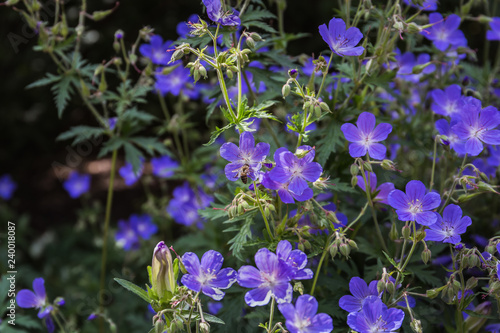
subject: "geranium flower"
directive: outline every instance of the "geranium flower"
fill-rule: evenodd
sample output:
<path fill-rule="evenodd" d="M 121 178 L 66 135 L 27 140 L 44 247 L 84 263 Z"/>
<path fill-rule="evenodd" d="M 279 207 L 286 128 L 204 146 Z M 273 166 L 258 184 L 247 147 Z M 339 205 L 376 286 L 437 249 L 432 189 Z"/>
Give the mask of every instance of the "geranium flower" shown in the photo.
<path fill-rule="evenodd" d="M 174 173 L 174 169 L 178 168 L 179 166 L 178 162 L 177 162 L 168 156 L 166 155 L 161 157 L 153 158 L 151 161 L 152 169 L 152 173 L 157 176 L 159 177 L 166 178 L 171 177 Z"/>
<path fill-rule="evenodd" d="M 424 32 L 421 33 L 424 37 L 432 41 L 436 48 L 441 51 L 446 51 L 449 47 L 456 48 L 456 47 L 466 45 L 466 40 L 462 31 L 458 29 L 461 21 L 460 16 L 453 14 L 449 15 L 444 21 L 441 13 L 431 13 L 429 16 L 429 23 L 434 25 L 429 28 Z"/>
<path fill-rule="evenodd" d="M 437 208 L 440 204 L 441 200 L 439 194 L 434 192 L 426 193 L 425 185 L 421 181 L 413 180 L 406 184 L 406 194 L 399 190 L 395 190 L 390 193 L 388 197 L 388 201 L 391 206 L 396 209 L 399 220 L 404 221 L 415 221 L 422 225 L 429 226 L 435 223 L 437 219 L 436 214 L 430 210 Z"/>
<path fill-rule="evenodd" d="M 0 197 L 5 200 L 9 200 L 12 196 L 13 192 L 17 189 L 17 184 L 13 181 L 11 176 L 7 174 L 6 174 L 0 177 Z"/>
<path fill-rule="evenodd" d="M 280 311 L 286 320 L 286 326 L 290 333 L 330 333 L 333 329 L 333 325 L 331 317 L 324 313 L 317 314 L 318 306 L 317 300 L 312 296 L 306 294 L 298 297 L 295 306 L 290 303 L 279 304 L 278 307 Z"/>
<path fill-rule="evenodd" d="M 222 300 L 225 294 L 221 289 L 226 289 L 236 282 L 236 278 L 237 274 L 235 270 L 231 268 L 227 268 L 221 269 L 224 259 L 222 255 L 218 252 L 213 250 L 209 250 L 202 256 L 201 263 L 197 255 L 191 252 L 185 253 L 182 258 L 182 262 L 188 273 L 182 276 L 181 281 L 188 288 L 196 292 L 201 292 L 206 295 L 217 301 Z"/>
<path fill-rule="evenodd" d="M 462 211 L 460 207 L 451 203 L 444 209 L 442 217 L 436 213 L 437 218 L 437 222 L 429 226 L 430 230 L 426 230 L 426 234 L 425 241 L 439 241 L 445 243 L 458 244 L 461 240 L 460 234 L 466 233 L 466 228 L 472 224 L 471 218 L 467 216 L 462 217 Z"/>
<path fill-rule="evenodd" d="M 238 180 L 244 172 L 244 168 L 248 167 L 247 176 L 253 180 L 258 180 L 258 172 L 261 168 L 263 162 L 269 152 L 270 146 L 268 143 L 261 142 L 256 145 L 252 133 L 248 132 L 244 132 L 240 135 L 239 148 L 233 143 L 228 142 L 223 144 L 220 149 L 220 156 L 231 162 L 225 166 L 225 173 L 227 178 L 232 181 Z"/>
<path fill-rule="evenodd" d="M 90 182 L 91 180 L 90 175 L 84 174 L 80 174 L 77 172 L 72 172 L 68 178 L 62 185 L 69 194 L 71 198 L 78 198 L 83 194 L 89 191 L 90 187 Z"/>
<path fill-rule="evenodd" d="M 138 171 L 134 172 L 132 164 L 128 162 L 122 167 L 120 168 L 118 172 L 122 178 L 123 178 L 126 185 L 129 186 L 133 185 L 142 175 L 143 171 L 143 165 L 141 160 L 141 165 Z"/>
<path fill-rule="evenodd" d="M 342 125 L 341 129 L 347 141 L 352 142 L 349 146 L 349 154 L 354 158 L 364 156 L 368 152 L 369 156 L 374 159 L 381 160 L 385 158 L 386 154 L 386 148 L 383 144 L 377 143 L 386 139 L 392 130 L 392 126 L 387 123 L 382 123 L 375 127 L 376 121 L 375 116 L 367 111 L 360 114 L 356 123 L 357 127 L 352 124 L 348 123 Z"/>
<path fill-rule="evenodd" d="M 489 40 L 500 40 L 500 17 L 494 17 L 489 23 L 491 30 L 488 30 L 486 34 L 486 39 Z"/>
<path fill-rule="evenodd" d="M 368 287 L 367 283 L 359 277 L 352 277 L 349 283 L 349 288 L 352 295 L 346 295 L 341 297 L 339 301 L 339 306 L 344 310 L 350 313 L 353 312 L 357 312 L 361 310 L 366 299 L 370 296 L 378 296 L 377 285 L 377 280 L 371 281 Z"/>
<path fill-rule="evenodd" d="M 313 273 L 311 269 L 305 267 L 308 261 L 307 256 L 303 251 L 297 249 L 292 251 L 292 246 L 290 242 L 286 240 L 281 240 L 278 244 L 276 252 L 278 259 L 282 260 L 289 266 L 290 278 L 294 280 L 301 280 L 310 279 L 313 277 Z"/>
<path fill-rule="evenodd" d="M 240 286 L 247 288 L 255 288 L 245 293 L 245 302 L 251 307 L 267 305 L 272 297 L 274 297 L 278 303 L 289 303 L 292 299 L 293 288 L 290 282 L 290 277 L 289 266 L 283 260 L 279 260 L 277 255 L 271 252 L 266 248 L 261 248 L 255 255 L 255 261 L 257 268 L 250 266 L 242 266 L 239 270 L 237 280 Z"/>
<path fill-rule="evenodd" d="M 140 53 L 145 57 L 149 58 L 153 64 L 162 65 L 167 65 L 170 60 L 171 56 L 167 52 L 168 49 L 174 48 L 173 42 L 168 40 L 164 44 L 162 37 L 158 35 L 153 35 L 150 39 L 150 44 L 142 44 L 139 48 Z"/>
<path fill-rule="evenodd" d="M 462 97 L 462 90 L 460 86 L 455 84 L 449 86 L 443 90 L 437 89 L 432 90 L 430 94 L 434 102 L 431 105 L 431 110 L 438 114 L 444 116 L 448 116 L 452 117 L 460 112 L 459 103 Z"/>
<path fill-rule="evenodd" d="M 370 186 L 370 190 L 372 194 L 376 193 L 376 196 L 372 198 L 373 202 L 378 202 L 386 204 L 390 204 L 387 200 L 388 196 L 395 188 L 393 183 L 388 182 L 384 183 L 377 187 L 377 178 L 376 174 L 372 172 L 370 173 L 365 170 L 365 176 L 369 182 Z M 366 188 L 363 176 L 357 176 L 358 180 L 357 185 L 364 191 L 366 192 Z"/>
<path fill-rule="evenodd" d="M 16 296 L 16 302 L 19 307 L 24 308 L 32 308 L 39 309 L 38 318 L 43 319 L 46 326 L 49 332 L 53 332 L 55 328 L 54 323 L 50 315 L 53 309 L 53 307 L 47 303 L 47 297 L 43 278 L 35 278 L 33 282 L 33 291 L 27 289 L 23 289 L 18 292 Z"/>
<path fill-rule="evenodd" d="M 400 328 L 404 319 L 404 311 L 399 309 L 392 308 L 388 309 L 386 305 L 376 296 L 368 296 L 362 307 L 362 310 L 358 312 L 353 312 L 348 315 L 347 322 L 350 328 L 360 333 L 371 333 L 394 332 Z"/>
<path fill-rule="evenodd" d="M 203 4 L 207 7 L 207 15 L 213 22 L 218 23 L 224 26 L 238 26 L 241 24 L 241 20 L 237 14 L 240 14 L 235 10 L 234 13 L 228 12 L 224 12 L 220 0 L 203 0 Z"/>
<path fill-rule="evenodd" d="M 362 54 L 365 48 L 361 46 L 355 47 L 363 37 L 363 35 L 357 27 L 351 27 L 346 30 L 346 24 L 342 19 L 332 18 L 327 27 L 326 24 L 319 26 L 319 32 L 323 39 L 329 46 L 332 51 L 333 52 L 340 56 L 358 56 Z"/>

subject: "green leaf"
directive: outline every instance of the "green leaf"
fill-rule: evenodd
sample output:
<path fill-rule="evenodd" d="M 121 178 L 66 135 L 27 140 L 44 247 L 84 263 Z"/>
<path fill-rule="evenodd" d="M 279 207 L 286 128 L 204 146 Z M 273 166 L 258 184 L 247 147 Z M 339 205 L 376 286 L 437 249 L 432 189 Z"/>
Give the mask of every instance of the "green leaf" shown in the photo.
<path fill-rule="evenodd" d="M 54 94 L 54 98 L 56 105 L 58 113 L 58 117 L 61 118 L 64 110 L 68 103 L 72 93 L 73 93 L 73 89 L 71 85 L 74 79 L 74 77 L 68 75 L 64 75 L 57 83 L 53 85 L 51 89 Z"/>
<path fill-rule="evenodd" d="M 103 147 L 99 153 L 97 157 L 100 158 L 104 157 L 104 156 L 113 151 L 121 148 L 126 142 L 124 139 L 116 136 L 115 136 L 111 138 L 111 139 L 104 143 Z"/>
<path fill-rule="evenodd" d="M 332 121 L 327 128 L 323 133 L 324 136 L 317 143 L 319 147 L 317 150 L 317 159 L 318 163 L 324 166 L 331 154 L 336 152 L 338 147 L 343 147 L 344 145 L 342 140 L 343 136 L 341 129 L 341 125 L 333 120 Z"/>
<path fill-rule="evenodd" d="M 135 108 L 133 108 L 125 111 L 122 116 L 122 119 L 127 121 L 136 120 L 141 121 L 147 124 L 151 123 L 153 121 L 158 119 L 154 116 L 143 111 L 140 111 Z"/>
<path fill-rule="evenodd" d="M 144 300 L 149 303 L 151 303 L 151 301 L 148 296 L 146 291 L 138 286 L 129 281 L 122 279 L 118 278 L 114 278 L 115 281 L 118 282 L 121 286 L 135 294 L 140 297 Z"/>
<path fill-rule="evenodd" d="M 247 10 L 241 18 L 242 23 L 253 20 L 259 20 L 267 18 L 276 18 L 276 16 L 271 12 L 263 8 L 257 8 L 251 5 L 250 5 Z"/>
<path fill-rule="evenodd" d="M 61 79 L 61 76 L 57 76 L 49 73 L 47 73 L 46 77 L 45 77 L 34 82 L 25 87 L 27 88 L 25 89 L 29 89 L 43 86 L 57 82 Z"/>
<path fill-rule="evenodd" d="M 216 127 L 216 130 L 211 133 L 211 135 L 210 139 L 208 143 L 204 144 L 204 146 L 208 146 L 215 142 L 216 139 L 225 131 L 233 127 L 236 124 L 231 123 L 221 128 Z"/>
<path fill-rule="evenodd" d="M 171 152 L 160 142 L 155 138 L 151 137 L 134 137 L 130 139 L 130 140 L 146 151 L 149 155 L 154 155 L 155 152 L 158 152 L 159 154 L 166 155 L 171 155 Z"/>
<path fill-rule="evenodd" d="M 333 184 L 332 185 L 328 187 L 330 189 L 334 191 L 339 192 L 356 193 L 357 191 L 353 188 L 352 188 L 351 184 L 345 182 L 341 182 L 339 177 L 334 179 L 328 182 Z"/>
<path fill-rule="evenodd" d="M 82 126 L 77 126 L 73 127 L 69 130 L 60 134 L 56 139 L 57 141 L 61 141 L 70 139 L 74 138 L 72 145 L 75 145 L 81 142 L 92 139 L 96 139 L 105 133 L 105 130 L 101 128 L 88 126 Z"/>
<path fill-rule="evenodd" d="M 225 325 L 225 322 L 223 321 L 219 318 L 210 314 L 204 312 L 203 315 L 204 319 L 209 322 L 213 323 L 222 324 L 220 325 Z"/>
<path fill-rule="evenodd" d="M 142 161 L 141 161 L 144 156 L 140 150 L 135 147 L 129 142 L 125 142 L 124 145 L 125 154 L 125 158 L 127 162 L 132 164 L 133 170 L 133 171 L 136 175 L 138 174 L 142 164 Z"/>
<path fill-rule="evenodd" d="M 243 224 L 236 235 L 232 239 L 228 241 L 228 244 L 231 244 L 230 249 L 237 258 L 243 261 L 245 260 L 242 255 L 242 251 L 247 240 L 252 239 L 251 225 L 253 225 L 253 221 L 255 214 L 248 214 Z M 235 229 L 225 229 L 224 232 L 229 232 Z"/>

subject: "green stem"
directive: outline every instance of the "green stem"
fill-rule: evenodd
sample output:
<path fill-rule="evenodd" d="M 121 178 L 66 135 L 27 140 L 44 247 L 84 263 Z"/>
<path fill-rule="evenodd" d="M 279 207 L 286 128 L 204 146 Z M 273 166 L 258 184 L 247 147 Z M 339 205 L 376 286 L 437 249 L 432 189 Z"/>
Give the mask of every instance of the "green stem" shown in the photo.
<path fill-rule="evenodd" d="M 351 222 L 346 228 L 346 229 L 350 229 L 364 214 L 365 213 L 368 206 L 369 206 L 369 202 L 367 202 L 364 206 L 359 214 L 356 218 L 356 219 Z"/>
<path fill-rule="evenodd" d="M 371 191 L 369 181 L 366 176 L 362 162 L 361 164 L 360 162 L 361 172 L 364 180 L 366 193 L 366 196 L 371 209 L 372 215 L 373 220 L 376 228 L 377 235 L 381 244 L 383 250 L 387 253 L 388 253 L 388 249 L 386 245 L 382 234 L 379 226 L 377 216 L 373 202 L 371 196 Z"/>
<path fill-rule="evenodd" d="M 103 241 L 101 259 L 100 287 L 99 294 L 99 305 L 100 313 L 103 314 L 104 308 L 103 298 L 100 293 L 105 290 L 106 271 L 107 251 L 108 232 L 109 228 L 111 211 L 113 196 L 113 190 L 116 164 L 118 151 L 115 149 L 112 154 L 112 158 L 107 198 L 105 215 L 104 226 Z M 102 320 L 100 318 L 100 331 L 103 332 Z"/>
<path fill-rule="evenodd" d="M 254 188 L 257 201 L 259 209 L 263 218 L 265 223 L 266 229 L 271 240 L 275 239 L 274 238 L 272 233 L 270 229 L 269 223 L 266 216 L 261 204 L 260 197 L 260 193 L 257 185 L 255 181 L 253 181 Z"/>
<path fill-rule="evenodd" d="M 417 240 L 416 228 L 415 221 L 411 221 L 411 222 L 413 226 L 413 240 L 412 238 L 413 243 L 409 253 L 403 265 L 400 269 L 402 271 L 404 271 L 405 268 L 408 264 L 415 250 L 418 243 Z"/>
<path fill-rule="evenodd" d="M 333 53 L 332 53 L 329 60 L 327 67 L 327 68 L 323 74 L 322 82 L 321 83 L 320 87 L 316 96 L 318 98 L 320 98 L 321 93 L 325 82 L 326 80 L 327 75 L 331 64 L 331 62 L 333 58 Z"/>
<path fill-rule="evenodd" d="M 438 136 L 436 136 L 434 142 L 433 160 L 431 176 L 430 184 L 429 188 L 429 192 L 431 192 L 434 184 L 434 179 L 435 171 L 437 146 Z"/>
<path fill-rule="evenodd" d="M 271 333 L 272 331 L 272 325 L 274 314 L 275 303 L 275 299 L 274 295 L 270 298 L 272 299 L 271 301 L 270 318 L 269 318 L 268 333 Z"/>
<path fill-rule="evenodd" d="M 52 315 L 52 316 L 55 320 L 57 324 L 61 331 L 61 332 L 65 333 L 66 332 L 63 325 L 62 324 L 57 316 L 58 315 Z"/>
<path fill-rule="evenodd" d="M 310 294 L 312 297 L 314 294 L 319 274 L 324 260 L 328 251 L 330 240 L 330 238 L 329 237 L 325 245 L 322 255 L 318 264 L 314 278 L 313 283 Z"/>

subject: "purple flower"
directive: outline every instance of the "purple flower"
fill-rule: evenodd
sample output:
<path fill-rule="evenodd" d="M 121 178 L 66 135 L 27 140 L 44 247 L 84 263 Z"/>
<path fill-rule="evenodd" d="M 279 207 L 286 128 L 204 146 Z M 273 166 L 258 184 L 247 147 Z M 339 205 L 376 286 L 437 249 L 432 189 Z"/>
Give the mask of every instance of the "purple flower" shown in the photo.
<path fill-rule="evenodd" d="M 415 55 L 411 52 L 407 52 L 402 55 L 396 55 L 395 57 L 397 61 L 398 71 L 397 77 L 403 80 L 411 82 L 417 83 L 424 74 L 429 74 L 435 71 L 436 67 L 434 64 L 429 65 L 423 69 L 422 73 L 418 74 L 413 74 L 413 68 L 418 65 L 422 65 L 427 63 L 431 61 L 430 55 L 425 53 L 420 54 L 416 59 Z"/>
<path fill-rule="evenodd" d="M 446 51 L 449 47 L 454 48 L 461 46 L 466 45 L 466 40 L 462 31 L 458 29 L 461 21 L 460 17 L 454 14 L 450 15 L 443 21 L 442 15 L 438 13 L 431 13 L 429 16 L 429 24 L 435 24 L 426 31 L 429 33 L 422 32 L 423 36 L 432 41 L 437 49 L 441 51 Z"/>
<path fill-rule="evenodd" d="M 279 259 L 277 255 L 271 252 L 266 248 L 262 248 L 255 254 L 255 261 L 257 268 L 250 266 L 243 266 L 239 269 L 237 279 L 240 286 L 247 288 L 256 288 L 247 292 L 245 296 L 245 302 L 251 307 L 267 305 L 272 297 L 274 297 L 278 303 L 290 303 L 292 299 L 293 288 L 290 282 L 290 277 L 289 266 L 284 261 Z"/>
<path fill-rule="evenodd" d="M 331 317 L 324 313 L 316 314 L 318 309 L 318 301 L 312 296 L 306 294 L 298 297 L 295 306 L 290 303 L 279 304 L 278 307 L 280 311 L 286 320 L 286 326 L 290 333 L 330 333 L 333 329 L 333 325 Z"/>
<path fill-rule="evenodd" d="M 198 210 L 206 207 L 213 201 L 213 197 L 208 195 L 200 188 L 193 190 L 187 181 L 184 184 L 175 188 L 173 192 L 173 197 L 170 201 L 166 209 L 167 211 L 177 223 L 189 226 L 196 224 L 201 228 L 203 220 L 198 214 Z"/>
<path fill-rule="evenodd" d="M 302 70 L 304 74 L 309 76 L 312 75 L 313 72 L 315 72 L 315 75 L 321 75 L 321 71 L 319 70 L 315 71 L 316 67 L 316 66 L 313 62 L 313 57 L 311 57 L 305 62 L 303 67 Z M 328 56 L 323 56 L 327 64 L 330 61 L 330 57 Z M 290 75 L 294 75 L 297 71 L 295 69 L 291 69 L 293 70 L 290 70 Z M 291 71 L 295 71 L 295 73 L 293 72 Z"/>
<path fill-rule="evenodd" d="M 190 74 L 189 69 L 185 68 L 181 65 L 180 65 L 167 75 L 161 74 L 161 71 L 157 71 L 155 75 L 156 80 L 155 87 L 162 95 L 169 93 L 177 97 L 181 92 L 181 91 L 186 92 L 189 90 L 186 86 L 187 83 L 191 83 L 193 79 L 189 76 Z"/>
<path fill-rule="evenodd" d="M 424 0 L 421 6 L 413 3 L 413 0 L 404 0 L 405 3 L 420 10 L 427 11 L 433 11 L 437 10 L 437 0 Z"/>
<path fill-rule="evenodd" d="M 236 278 L 237 274 L 235 270 L 231 268 L 227 268 L 221 269 L 224 259 L 222 255 L 218 252 L 213 250 L 209 250 L 202 256 L 201 263 L 197 255 L 191 252 L 185 253 L 182 258 L 182 262 L 188 273 L 182 276 L 181 282 L 190 289 L 196 292 L 202 292 L 206 295 L 217 301 L 221 301 L 225 294 L 221 289 L 226 289 L 236 282 Z"/>
<path fill-rule="evenodd" d="M 436 89 L 432 90 L 430 94 L 433 100 L 433 102 L 431 106 L 431 110 L 440 115 L 453 117 L 454 115 L 459 113 L 459 102 L 462 96 L 461 97 L 462 90 L 460 86 L 455 84 L 449 86 L 444 90 Z"/>
<path fill-rule="evenodd" d="M 254 181 L 258 179 L 258 173 L 261 168 L 263 162 L 269 152 L 270 146 L 268 143 L 261 142 L 255 145 L 254 136 L 249 132 L 244 132 L 240 135 L 239 148 L 233 143 L 228 142 L 223 144 L 220 149 L 220 156 L 232 163 L 227 164 L 225 168 L 225 174 L 228 179 L 232 181 L 236 181 L 245 173 Z"/>
<path fill-rule="evenodd" d="M 78 198 L 83 194 L 89 191 L 90 187 L 90 179 L 91 181 L 90 175 L 84 174 L 80 174 L 77 172 L 72 172 L 68 178 L 62 185 L 69 194 L 71 198 Z"/>
<path fill-rule="evenodd" d="M 98 316 L 94 313 L 92 313 L 87 317 L 87 321 L 92 321 L 96 319 L 97 319 Z"/>
<path fill-rule="evenodd" d="M 108 123 L 109 129 L 113 131 L 115 129 L 118 118 L 119 117 L 112 117 L 108 119 Z"/>
<path fill-rule="evenodd" d="M 298 195 L 289 190 L 289 183 L 280 183 L 271 179 L 268 172 L 263 175 L 261 184 L 267 189 L 276 190 L 282 202 L 287 204 L 291 204 L 295 203 L 295 200 L 302 202 L 308 200 L 312 198 L 314 194 L 311 188 L 307 188 L 301 193 L 303 194 Z"/>
<path fill-rule="evenodd" d="M 350 313 L 347 318 L 347 323 L 350 328 L 360 333 L 373 333 L 392 332 L 400 328 L 404 319 L 404 311 L 399 309 L 393 309 L 395 308 L 388 309 L 386 305 L 376 296 L 369 296 L 363 305 L 361 311 Z"/>
<path fill-rule="evenodd" d="M 177 34 L 182 38 L 186 38 L 190 36 L 191 36 L 190 31 L 190 27 L 189 23 L 198 23 L 199 19 L 198 15 L 194 14 L 190 15 L 187 22 L 181 22 L 177 24 L 176 29 Z"/>
<path fill-rule="evenodd" d="M 119 169 L 119 173 L 122 178 L 123 178 L 126 185 L 129 186 L 133 185 L 141 176 L 143 171 L 143 167 L 142 162 L 140 167 L 136 174 L 133 169 L 133 165 L 131 163 L 127 162 L 124 166 Z"/>
<path fill-rule="evenodd" d="M 489 40 L 496 40 L 500 41 L 500 17 L 494 17 L 489 23 L 491 30 L 488 30 L 486 34 L 486 39 Z"/>
<path fill-rule="evenodd" d="M 164 44 L 162 37 L 158 35 L 153 35 L 150 40 L 150 44 L 142 44 L 139 48 L 140 53 L 145 57 L 149 58 L 153 64 L 162 65 L 167 65 L 171 58 L 167 51 L 170 48 L 174 48 L 172 41 L 166 41 Z"/>
<path fill-rule="evenodd" d="M 386 152 L 386 148 L 383 144 L 377 143 L 386 139 L 392 130 L 392 126 L 387 123 L 382 123 L 375 127 L 376 121 L 375 116 L 368 112 L 364 112 L 359 115 L 357 122 L 357 127 L 352 124 L 348 123 L 342 125 L 341 129 L 347 141 L 352 142 L 349 146 L 349 153 L 353 158 L 364 156 L 368 152 L 370 157 L 374 159 L 381 160 L 385 158 Z"/>
<path fill-rule="evenodd" d="M 452 120 L 450 125 L 446 119 L 440 119 L 436 121 L 435 126 L 439 133 L 439 134 L 447 136 L 447 140 L 450 146 L 459 156 L 463 156 L 466 152 L 465 147 L 465 142 L 458 137 L 451 129 L 458 121 L 456 120 Z"/>
<path fill-rule="evenodd" d="M 122 247 L 125 251 L 134 250 L 139 247 L 139 237 L 136 231 L 128 221 L 122 220 L 118 220 L 118 229 L 115 235 L 115 240 L 118 247 Z"/>
<path fill-rule="evenodd" d="M 150 239 L 152 235 L 157 234 L 158 228 L 154 223 L 151 216 L 146 214 L 138 215 L 132 214 L 129 219 L 130 224 L 134 231 L 142 238 L 146 240 Z"/>
<path fill-rule="evenodd" d="M 174 173 L 174 169 L 178 168 L 179 164 L 174 160 L 168 156 L 167 155 L 156 158 L 153 158 L 151 161 L 152 169 L 152 173 L 157 176 L 162 178 L 166 178 L 171 177 Z"/>
<path fill-rule="evenodd" d="M 473 156 L 477 156 L 482 152 L 483 148 L 482 142 L 493 145 L 500 145 L 500 130 L 494 130 L 500 123 L 500 112 L 495 107 L 491 106 L 485 108 L 481 110 L 480 106 L 469 103 L 464 108 L 460 114 L 461 121 L 452 127 L 452 131 L 462 140 L 466 140 L 465 145 L 465 152 Z"/>
<path fill-rule="evenodd" d="M 471 218 L 467 216 L 462 217 L 462 211 L 459 206 L 452 204 L 446 207 L 443 212 L 443 217 L 436 213 L 437 218 L 437 222 L 429 226 L 430 230 L 426 230 L 426 234 L 425 241 L 439 241 L 445 243 L 458 244 L 461 240 L 460 234 L 465 233 L 468 226 L 472 224 Z"/>
<path fill-rule="evenodd" d="M 290 279 L 297 280 L 301 280 L 310 279 L 313 277 L 313 273 L 311 269 L 305 268 L 308 262 L 306 254 L 300 250 L 292 250 L 292 246 L 290 242 L 286 240 L 281 240 L 278 244 L 276 251 L 279 260 L 283 260 L 289 267 Z"/>
<path fill-rule="evenodd" d="M 16 296 L 16 302 L 19 307 L 24 308 L 32 308 L 39 309 L 38 318 L 43 319 L 47 328 L 49 332 L 53 332 L 55 327 L 50 315 L 53 309 L 52 306 L 47 304 L 47 297 L 43 278 L 35 278 L 33 282 L 33 291 L 27 289 L 23 289 L 18 292 Z"/>
<path fill-rule="evenodd" d="M 319 26 L 319 32 L 323 39 L 329 46 L 332 51 L 333 52 L 340 56 L 358 56 L 362 54 L 365 49 L 361 46 L 355 47 L 363 37 L 363 35 L 357 27 L 351 27 L 346 30 L 346 24 L 342 19 L 332 18 L 329 23 L 328 28 L 327 28 L 326 24 Z"/>
<path fill-rule="evenodd" d="M 17 184 L 13 181 L 11 176 L 8 174 L 4 174 L 4 175 L 0 177 L 0 197 L 4 199 L 5 200 L 9 200 L 12 196 L 17 187 Z"/>
<path fill-rule="evenodd" d="M 430 210 L 437 208 L 440 204 L 441 200 L 439 194 L 434 192 L 426 193 L 425 185 L 421 181 L 413 180 L 406 184 L 406 194 L 399 190 L 395 190 L 390 193 L 388 197 L 388 201 L 391 206 L 396 209 L 399 220 L 404 221 L 415 221 L 422 225 L 429 226 L 435 223 L 437 219 L 436 214 Z"/>
<path fill-rule="evenodd" d="M 349 283 L 349 288 L 351 292 L 352 296 L 348 295 L 342 296 L 339 301 L 339 306 L 344 310 L 350 313 L 355 312 L 361 311 L 366 299 L 370 296 L 378 296 L 377 286 L 378 280 L 371 281 L 368 287 L 367 283 L 359 277 L 352 277 Z"/>
<path fill-rule="evenodd" d="M 490 333 L 500 333 L 500 323 L 496 323 L 498 324 L 490 324 L 485 327 L 485 330 Z"/>
<path fill-rule="evenodd" d="M 221 0 L 202 0 L 207 9 L 207 15 L 213 22 L 218 23 L 224 26 L 238 26 L 241 24 L 241 20 L 237 14 L 240 14 L 236 11 L 233 13 L 224 11 L 221 5 Z"/>
<path fill-rule="evenodd" d="M 370 173 L 365 170 L 365 176 L 370 185 L 370 189 L 372 193 L 372 198 L 373 202 L 378 202 L 386 204 L 390 204 L 387 200 L 389 193 L 395 189 L 394 184 L 389 182 L 384 183 L 377 187 L 377 178 L 376 174 L 372 172 Z M 365 182 L 362 176 L 357 176 L 358 180 L 357 184 L 362 190 L 366 192 Z M 374 198 L 373 196 L 376 192 L 376 196 Z"/>
<path fill-rule="evenodd" d="M 288 190 L 296 195 L 301 195 L 309 188 L 307 182 L 315 182 L 320 176 L 323 171 L 321 165 L 318 163 L 313 161 L 315 154 L 315 149 L 309 146 L 302 146 L 297 149 L 297 153 L 304 156 L 300 158 L 286 149 L 287 148 L 279 148 L 274 155 L 276 165 L 269 173 L 269 178 L 274 181 L 283 184 L 288 184 Z"/>
<path fill-rule="evenodd" d="M 210 301 L 208 302 L 207 303 L 207 309 L 210 314 L 215 315 L 223 308 L 223 306 L 222 302 L 218 302 Z"/>

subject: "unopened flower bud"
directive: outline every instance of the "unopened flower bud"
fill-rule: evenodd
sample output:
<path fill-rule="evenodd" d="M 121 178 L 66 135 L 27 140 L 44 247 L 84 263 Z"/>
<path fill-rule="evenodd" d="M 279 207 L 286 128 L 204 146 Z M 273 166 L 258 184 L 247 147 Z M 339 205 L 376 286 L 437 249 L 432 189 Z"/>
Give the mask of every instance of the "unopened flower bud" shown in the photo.
<path fill-rule="evenodd" d="M 418 333 L 423 333 L 423 329 L 421 323 L 421 321 L 416 319 L 413 319 L 410 324 L 410 326 L 413 332 Z"/>
<path fill-rule="evenodd" d="M 137 55 L 132 53 L 132 54 L 129 55 L 129 59 L 131 63 L 131 64 L 135 64 L 137 60 Z"/>
<path fill-rule="evenodd" d="M 287 84 L 285 84 L 282 88 L 282 92 L 283 98 L 287 97 L 290 93 L 291 89 L 289 85 Z"/>
<path fill-rule="evenodd" d="M 427 247 L 422 251 L 421 256 L 421 258 L 425 265 L 426 264 L 427 264 L 431 258 L 431 252 Z"/>
<path fill-rule="evenodd" d="M 200 332 L 203 333 L 209 333 L 210 331 L 210 325 L 206 322 L 201 322 L 199 326 L 200 328 Z"/>
<path fill-rule="evenodd" d="M 331 245 L 329 251 L 332 258 L 333 260 L 335 257 L 338 252 L 338 245 L 335 243 Z"/>
<path fill-rule="evenodd" d="M 377 283 L 377 292 L 380 293 L 384 292 L 386 289 L 386 285 L 384 281 L 383 280 L 379 280 Z"/>
<path fill-rule="evenodd" d="M 353 240 L 348 240 L 348 243 L 350 247 L 355 249 L 357 250 L 358 248 L 357 243 Z"/>
<path fill-rule="evenodd" d="M 171 59 L 169 63 L 182 59 L 184 55 L 184 53 L 182 49 L 178 49 L 172 54 Z"/>
<path fill-rule="evenodd" d="M 426 234 L 425 230 L 418 230 L 416 236 L 416 241 L 417 243 L 421 241 L 425 238 Z"/>
<path fill-rule="evenodd" d="M 331 112 L 329 107 L 327 103 L 323 102 L 322 101 L 319 105 L 322 110 L 327 112 Z"/>
<path fill-rule="evenodd" d="M 345 243 L 342 243 L 339 248 L 341 254 L 347 258 L 348 258 L 351 250 L 349 245 Z"/>
<path fill-rule="evenodd" d="M 154 332 L 157 333 L 163 333 L 165 330 L 165 323 L 162 318 L 160 318 L 154 323 L 155 328 Z"/>
<path fill-rule="evenodd" d="M 173 294 L 175 291 L 177 286 L 176 279 L 174 272 L 173 262 L 172 257 L 170 251 L 163 241 L 160 241 L 156 246 L 153 255 L 152 259 L 151 274 L 151 280 L 152 290 L 155 291 L 159 298 L 161 298 L 168 292 Z"/>
<path fill-rule="evenodd" d="M 427 63 L 419 65 L 414 66 L 412 69 L 412 74 L 418 74 L 422 73 L 425 68 L 432 64 L 431 62 L 427 62 Z"/>
<path fill-rule="evenodd" d="M 405 225 L 402 229 L 402 235 L 405 240 L 409 240 L 411 235 L 411 228 L 407 225 Z"/>
<path fill-rule="evenodd" d="M 255 42 L 253 38 L 249 37 L 246 40 L 246 44 L 250 49 L 254 49 L 255 47 Z"/>
<path fill-rule="evenodd" d="M 406 31 L 411 34 L 418 33 L 419 33 L 424 29 L 415 23 L 411 22 L 406 26 Z"/>
<path fill-rule="evenodd" d="M 352 176 L 357 176 L 359 172 L 359 166 L 356 164 L 352 164 L 350 167 L 350 172 Z"/>
<path fill-rule="evenodd" d="M 437 288 L 431 289 L 426 291 L 426 296 L 431 299 L 436 298 L 438 296 L 442 289 L 442 286 L 441 288 Z"/>
<path fill-rule="evenodd" d="M 395 292 L 395 285 L 392 281 L 388 281 L 385 285 L 385 287 L 388 293 L 390 294 L 394 294 Z"/>
<path fill-rule="evenodd" d="M 396 170 L 394 162 L 393 162 L 390 160 L 386 159 L 382 161 L 381 166 L 381 167 L 385 170 L 391 171 Z"/>
<path fill-rule="evenodd" d="M 65 301 L 64 298 L 60 297 L 58 297 L 54 300 L 54 304 L 56 304 L 58 306 L 63 306 L 65 305 Z"/>
<path fill-rule="evenodd" d="M 372 172 L 373 170 L 370 162 L 365 161 L 363 164 L 363 168 L 367 171 Z"/>
<path fill-rule="evenodd" d="M 292 78 L 297 78 L 298 74 L 298 71 L 295 69 L 290 69 L 288 72 L 289 77 Z"/>
<path fill-rule="evenodd" d="M 466 283 L 466 289 L 472 290 L 473 289 L 477 286 L 478 282 L 477 278 L 476 277 L 472 277 L 468 279 Z"/>
<path fill-rule="evenodd" d="M 396 224 L 394 221 L 391 226 L 391 228 L 389 234 L 389 238 L 393 241 L 397 240 L 399 237 L 399 235 L 397 229 Z"/>
<path fill-rule="evenodd" d="M 357 176 L 352 176 L 351 181 L 351 185 L 353 188 L 357 185 L 358 181 L 358 180 Z"/>

